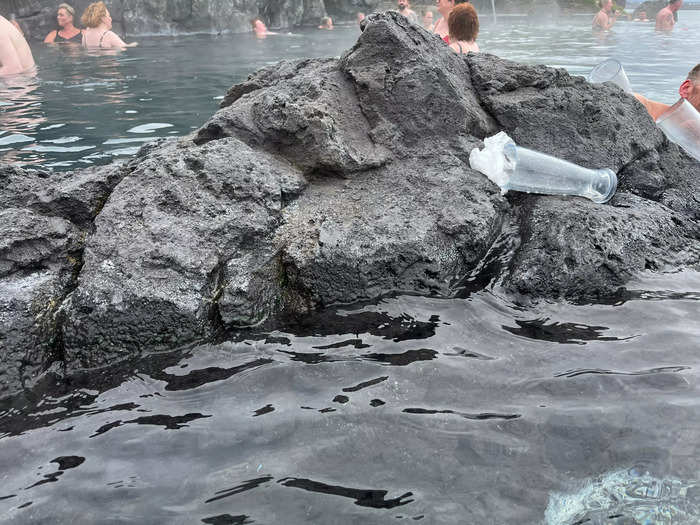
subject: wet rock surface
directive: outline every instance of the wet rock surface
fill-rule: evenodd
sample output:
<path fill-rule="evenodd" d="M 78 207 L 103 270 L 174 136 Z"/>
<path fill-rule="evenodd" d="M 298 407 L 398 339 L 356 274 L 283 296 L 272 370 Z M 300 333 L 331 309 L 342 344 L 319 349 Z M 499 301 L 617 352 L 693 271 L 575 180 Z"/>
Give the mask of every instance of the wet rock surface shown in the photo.
<path fill-rule="evenodd" d="M 392 291 L 449 296 L 468 287 L 495 285 L 530 299 L 604 300 L 640 273 L 700 269 L 698 163 L 665 139 L 637 101 L 611 86 L 592 86 L 562 70 L 518 64 L 487 55 L 456 56 L 438 38 L 392 13 L 370 16 L 356 45 L 339 59 L 306 60 L 263 69 L 229 91 L 219 111 L 190 136 L 148 144 L 128 163 L 58 175 L 27 172 L 7 166 L 0 168 L 2 214 L 0 255 L 1 377 L 5 394 L 26 384 L 55 360 L 71 368 L 103 365 L 127 356 L 206 340 L 223 330 L 273 322 L 281 316 L 300 316 L 335 304 L 372 299 Z M 485 136 L 504 130 L 521 144 L 591 168 L 611 167 L 621 180 L 611 204 L 597 205 L 584 199 L 517 194 L 502 196 L 490 181 L 469 167 L 468 154 Z"/>

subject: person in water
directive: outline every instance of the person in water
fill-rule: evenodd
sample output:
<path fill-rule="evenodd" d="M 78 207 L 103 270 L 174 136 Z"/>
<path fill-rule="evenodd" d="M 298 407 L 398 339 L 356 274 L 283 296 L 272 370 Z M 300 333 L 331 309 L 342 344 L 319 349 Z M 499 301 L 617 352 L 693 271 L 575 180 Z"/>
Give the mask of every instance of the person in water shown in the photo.
<path fill-rule="evenodd" d="M 365 18 L 365 14 L 362 12 L 358 12 L 356 16 L 357 21 L 358 25 L 362 23 L 362 22 Z"/>
<path fill-rule="evenodd" d="M 660 10 L 658 12 L 656 17 L 655 30 L 660 31 L 672 31 L 675 24 L 675 14 L 681 7 L 683 3 L 683 0 L 669 0 L 668 5 Z"/>
<path fill-rule="evenodd" d="M 613 4 L 612 0 L 601 0 L 600 4 L 601 8 L 599 12 L 595 16 L 592 23 L 592 29 L 595 31 L 609 31 L 617 20 L 617 13 L 613 11 Z"/>
<path fill-rule="evenodd" d="M 398 12 L 408 19 L 411 23 L 418 24 L 418 17 L 416 13 L 410 7 L 409 0 L 398 0 L 397 4 L 398 8 Z"/>
<path fill-rule="evenodd" d="M 26 40 L 21 32 L 8 20 L 0 15 L 0 76 L 5 76 L 14 75 L 31 71 L 35 64 L 31 50 Z"/>
<path fill-rule="evenodd" d="M 434 20 L 434 15 L 431 9 L 426 9 L 423 13 L 422 23 L 423 27 L 429 31 L 433 32 Z"/>
<path fill-rule="evenodd" d="M 127 44 L 117 35 L 111 31 L 112 25 L 112 19 L 108 10 L 103 2 L 99 1 L 91 4 L 87 7 L 81 18 L 81 22 L 87 28 L 83 31 L 82 42 L 82 46 L 90 48 L 124 48 L 137 46 L 139 44 L 135 42 Z"/>
<path fill-rule="evenodd" d="M 437 0 L 436 6 L 438 11 L 441 15 L 441 17 L 434 25 L 432 32 L 437 34 L 449 44 L 449 37 L 448 18 L 450 13 L 455 6 L 465 2 L 468 3 L 468 0 Z"/>
<path fill-rule="evenodd" d="M 321 23 L 318 27 L 318 29 L 329 30 L 333 30 L 334 28 L 333 23 L 331 17 L 328 17 L 328 16 L 321 19 Z"/>
<path fill-rule="evenodd" d="M 58 5 L 57 14 L 57 22 L 59 29 L 50 32 L 44 39 L 44 43 L 74 43 L 81 44 L 82 40 L 82 31 L 74 26 L 74 19 L 75 11 L 73 7 L 65 3 Z"/>
<path fill-rule="evenodd" d="M 258 18 L 254 18 L 256 19 L 251 20 L 251 26 L 257 38 L 263 38 L 267 36 L 268 32 L 266 25 Z"/>
<path fill-rule="evenodd" d="M 448 19 L 448 23 L 450 48 L 460 54 L 465 54 L 469 52 L 479 52 L 479 47 L 476 42 L 479 30 L 479 21 L 477 12 L 471 4 L 467 3 L 455 6 L 450 13 Z"/>
<path fill-rule="evenodd" d="M 679 87 L 679 93 L 680 97 L 687 100 L 696 110 L 700 111 L 700 63 L 691 69 L 686 80 L 683 81 Z M 656 120 L 672 106 L 665 104 L 651 100 L 639 94 L 635 93 L 634 95 L 645 107 L 652 118 Z"/>
<path fill-rule="evenodd" d="M 649 22 L 649 20 L 645 11 L 640 11 L 637 16 L 633 21 L 638 22 Z"/>

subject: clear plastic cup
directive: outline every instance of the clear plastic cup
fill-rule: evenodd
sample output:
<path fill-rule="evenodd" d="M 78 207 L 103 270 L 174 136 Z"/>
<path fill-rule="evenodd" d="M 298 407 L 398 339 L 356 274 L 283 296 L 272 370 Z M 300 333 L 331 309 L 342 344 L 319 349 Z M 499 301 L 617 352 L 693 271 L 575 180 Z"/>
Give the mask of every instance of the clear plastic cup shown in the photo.
<path fill-rule="evenodd" d="M 587 198 L 597 203 L 604 203 L 610 200 L 616 191 L 617 179 L 616 175 L 611 169 L 588 169 L 552 156 L 518 146 L 512 142 L 508 142 L 503 148 L 503 152 L 506 158 L 506 167 L 505 171 L 508 177 L 503 190 L 511 190 L 542 194 L 580 196 Z"/>
<path fill-rule="evenodd" d="M 672 106 L 657 119 L 656 123 L 670 140 L 683 148 L 691 156 L 700 161 L 700 114 L 686 99 L 682 99 Z"/>
<path fill-rule="evenodd" d="M 632 93 L 632 88 L 621 63 L 615 59 L 607 59 L 593 68 L 588 77 L 588 81 L 592 83 L 596 83 L 613 82 L 626 92 L 628 93 Z"/>

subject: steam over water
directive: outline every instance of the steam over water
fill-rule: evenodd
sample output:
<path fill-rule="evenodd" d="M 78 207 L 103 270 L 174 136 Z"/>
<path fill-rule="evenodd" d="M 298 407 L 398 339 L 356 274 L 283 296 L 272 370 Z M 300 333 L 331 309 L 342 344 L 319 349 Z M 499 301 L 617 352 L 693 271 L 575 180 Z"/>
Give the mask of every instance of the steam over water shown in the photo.
<path fill-rule="evenodd" d="M 0 523 L 337 524 L 435 523 L 440 524 L 697 524 L 700 520 L 700 426 L 699 409 L 700 273 L 689 272 L 667 275 L 646 273 L 606 304 L 515 303 L 493 283 L 471 293 L 467 288 L 454 298 L 391 296 L 372 303 L 334 309 L 272 332 L 233 334 L 210 344 L 135 359 L 104 370 L 72 375 L 66 385 L 46 380 L 30 392 L 0 402 Z M 7 86 L 0 92 L 3 159 L 27 165 L 70 169 L 127 155 L 154 136 L 183 135 L 206 120 L 227 88 L 257 68 L 283 57 L 337 55 L 353 43 L 359 33 L 355 27 L 330 32 L 271 37 L 259 42 L 246 35 L 155 38 L 142 41 L 142 47 L 117 55 L 90 55 L 78 50 L 35 48 L 41 70 L 35 84 Z M 622 61 L 635 90 L 670 103 L 681 80 L 697 61 L 699 12 L 684 12 L 673 35 L 656 35 L 648 24 L 621 23 L 602 41 L 591 35 L 588 18 L 536 28 L 520 18 L 485 27 L 479 39 L 483 50 L 516 60 L 562 66 L 579 75 L 611 55 Z"/>
<path fill-rule="evenodd" d="M 251 34 L 213 36 L 207 35 L 140 39 L 140 46 L 123 53 L 105 51 L 88 52 L 71 46 L 51 47 L 38 44 L 32 46 L 40 70 L 37 79 L 0 82 L 0 157 L 7 162 L 63 170 L 105 163 L 134 154 L 142 144 L 157 137 L 184 135 L 198 127 L 217 109 L 220 99 L 230 86 L 245 79 L 253 71 L 280 60 L 339 55 L 353 45 L 360 33 L 358 27 L 351 25 L 334 30 L 278 35 L 259 40 Z M 483 51 L 518 61 L 564 67 L 574 74 L 586 75 L 594 65 L 606 58 L 614 57 L 622 62 L 634 89 L 648 97 L 669 103 L 676 101 L 678 85 L 698 59 L 696 50 L 700 48 L 700 11 L 681 11 L 679 22 L 673 34 L 656 34 L 651 23 L 618 22 L 611 33 L 595 36 L 590 29 L 590 16 L 577 16 L 570 20 L 554 20 L 546 25 L 535 25 L 523 17 L 504 17 L 494 26 L 489 15 L 482 14 L 483 27 L 478 40 Z"/>

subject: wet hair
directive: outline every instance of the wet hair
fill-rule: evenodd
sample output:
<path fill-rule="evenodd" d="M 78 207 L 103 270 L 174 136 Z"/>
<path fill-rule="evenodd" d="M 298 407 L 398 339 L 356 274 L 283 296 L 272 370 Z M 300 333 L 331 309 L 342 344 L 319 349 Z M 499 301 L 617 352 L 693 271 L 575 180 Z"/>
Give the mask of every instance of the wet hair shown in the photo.
<path fill-rule="evenodd" d="M 700 63 L 699 63 L 693 67 L 689 73 L 687 78 L 693 82 L 694 83 L 700 83 Z"/>
<path fill-rule="evenodd" d="M 102 23 L 102 19 L 107 15 L 108 11 L 104 2 L 100 1 L 99 2 L 95 2 L 89 5 L 84 12 L 81 18 L 81 23 L 88 28 L 98 27 Z"/>
<path fill-rule="evenodd" d="M 682 0 L 668 0 L 668 5 L 671 5 L 676 3 Z"/>
<path fill-rule="evenodd" d="M 75 15 L 75 10 L 73 7 L 66 3 L 62 3 L 58 6 L 57 11 L 63 9 L 72 17 L 76 16 Z"/>
<path fill-rule="evenodd" d="M 450 13 L 448 19 L 448 27 L 450 40 L 454 39 L 460 41 L 475 41 L 479 32 L 479 21 L 477 13 L 473 6 L 467 2 L 454 7 Z"/>

